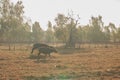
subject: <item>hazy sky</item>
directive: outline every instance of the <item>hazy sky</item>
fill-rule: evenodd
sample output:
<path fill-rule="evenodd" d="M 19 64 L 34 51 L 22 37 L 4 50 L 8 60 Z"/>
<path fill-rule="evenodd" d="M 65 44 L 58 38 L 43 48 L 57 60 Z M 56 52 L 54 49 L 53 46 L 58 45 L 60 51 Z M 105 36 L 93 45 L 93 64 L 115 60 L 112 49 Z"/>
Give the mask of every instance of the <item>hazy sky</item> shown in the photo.
<path fill-rule="evenodd" d="M 79 14 L 80 18 L 80 23 L 81 25 L 85 25 L 85 24 L 89 23 L 89 18 L 90 20 L 91 16 L 95 16 L 95 17 L 99 15 L 101 15 L 103 18 L 103 22 L 105 22 L 105 25 L 108 25 L 109 22 L 113 22 L 116 26 L 119 26 L 120 22 L 120 1 L 118 0 L 22 0 L 23 2 L 25 14 L 23 14 L 29 18 L 31 18 L 32 22 L 36 21 L 40 22 L 41 27 L 44 29 L 48 28 L 47 27 L 48 20 L 50 20 L 54 25 L 54 18 L 56 17 L 58 13 L 62 13 L 66 15 L 67 15 L 68 12 L 72 10 L 75 15 Z M 18 1 L 16 0 L 12 0 L 13 2 Z"/>

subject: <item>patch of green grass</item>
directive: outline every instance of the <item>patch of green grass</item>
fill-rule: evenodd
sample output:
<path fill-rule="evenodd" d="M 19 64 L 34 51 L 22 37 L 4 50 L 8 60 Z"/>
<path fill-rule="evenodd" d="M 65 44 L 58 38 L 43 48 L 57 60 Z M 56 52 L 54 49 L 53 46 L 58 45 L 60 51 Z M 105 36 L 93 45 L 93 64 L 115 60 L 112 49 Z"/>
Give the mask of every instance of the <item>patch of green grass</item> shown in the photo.
<path fill-rule="evenodd" d="M 32 76 L 28 76 L 23 78 L 25 80 L 51 80 L 52 78 L 52 76 L 46 76 L 38 77 Z"/>
<path fill-rule="evenodd" d="M 72 76 L 65 74 L 60 74 L 56 76 L 56 79 L 59 80 L 65 80 L 73 78 L 72 77 Z"/>
<path fill-rule="evenodd" d="M 57 75 L 53 75 L 51 74 L 48 76 L 37 77 L 33 76 L 24 77 L 24 80 L 73 80 L 78 79 L 83 80 L 81 79 L 87 80 L 96 79 L 97 80 L 101 80 L 102 76 L 103 78 L 104 73 L 100 71 L 96 71 L 98 72 L 82 72 L 78 74 L 79 73 L 70 73 L 72 74 L 68 73 L 61 73 Z"/>

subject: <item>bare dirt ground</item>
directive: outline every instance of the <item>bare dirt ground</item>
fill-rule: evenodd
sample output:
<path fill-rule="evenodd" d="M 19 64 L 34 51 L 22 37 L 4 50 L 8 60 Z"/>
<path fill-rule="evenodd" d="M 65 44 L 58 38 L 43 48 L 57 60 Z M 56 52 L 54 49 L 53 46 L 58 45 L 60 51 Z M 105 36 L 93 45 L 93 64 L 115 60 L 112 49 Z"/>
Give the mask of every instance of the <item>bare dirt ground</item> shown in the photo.
<path fill-rule="evenodd" d="M 20 50 L 12 51 L 4 50 L 0 50 L 0 80 L 120 80 L 120 48 L 94 48 L 90 49 L 78 49 L 71 53 L 72 50 L 66 50 L 69 52 L 65 53 L 62 53 L 65 51 L 59 50 L 61 51 L 57 54 L 53 53 L 51 56 L 46 58 L 42 55 L 42 57 L 40 57 L 40 60 L 37 60 L 35 56 L 38 54 L 34 54 L 34 56 L 30 56 L 30 51 L 32 50 Z"/>

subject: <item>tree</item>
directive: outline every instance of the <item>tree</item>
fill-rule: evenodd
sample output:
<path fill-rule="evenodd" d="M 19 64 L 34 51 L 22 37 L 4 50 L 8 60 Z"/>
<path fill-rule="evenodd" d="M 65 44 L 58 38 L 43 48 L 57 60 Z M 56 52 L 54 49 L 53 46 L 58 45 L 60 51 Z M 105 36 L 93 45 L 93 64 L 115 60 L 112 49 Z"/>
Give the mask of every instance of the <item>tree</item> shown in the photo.
<path fill-rule="evenodd" d="M 106 42 L 110 42 L 110 36 L 111 38 L 110 33 L 110 31 L 109 26 L 105 26 L 104 29 L 103 34 L 104 32 L 104 40 L 105 44 Z"/>
<path fill-rule="evenodd" d="M 78 14 L 77 18 L 78 16 L 78 19 L 74 19 L 73 17 L 73 13 L 71 14 L 69 14 L 69 22 L 71 22 L 67 24 L 68 34 L 68 40 L 66 46 L 69 47 L 74 47 L 75 49 L 75 45 L 78 39 L 77 26 L 79 23 L 78 22 L 80 18 Z"/>
<path fill-rule="evenodd" d="M 111 34 L 111 41 L 114 42 L 116 41 L 116 34 L 117 30 L 115 26 L 116 25 L 112 23 L 108 23 L 110 24 L 108 25 L 111 33 L 110 36 Z"/>
<path fill-rule="evenodd" d="M 117 36 L 117 41 L 120 42 L 120 27 L 118 27 L 117 29 L 116 38 Z"/>
<path fill-rule="evenodd" d="M 90 24 L 90 29 L 89 34 L 91 37 L 90 41 L 95 43 L 102 42 L 104 39 L 103 35 L 104 37 L 103 31 L 103 27 L 102 16 L 97 16 L 99 17 L 91 17 Z"/>
<path fill-rule="evenodd" d="M 52 28 L 52 24 L 49 20 L 48 22 L 48 28 L 45 33 L 45 41 L 48 42 L 53 42 L 55 38 L 54 35 L 53 26 Z"/>
<path fill-rule="evenodd" d="M 54 28 L 55 32 L 55 35 L 58 40 L 62 42 L 66 43 L 68 39 L 68 31 L 66 27 L 66 25 L 68 22 L 68 17 L 67 17 L 63 14 L 58 14 L 56 18 L 55 19 L 56 24 Z"/>
<path fill-rule="evenodd" d="M 1 14 L 0 19 L 0 26 L 1 24 L 0 32 L 1 32 L 0 36 L 3 37 L 4 34 L 7 30 L 8 32 L 9 25 L 9 21 L 8 23 L 9 19 L 8 17 L 10 16 L 8 16 L 10 11 L 9 12 L 10 6 L 10 1 L 8 0 L 1 0 L 0 5 L 0 16 Z"/>
<path fill-rule="evenodd" d="M 9 47 L 11 43 L 14 43 L 21 40 L 22 41 L 24 36 L 25 35 L 21 34 L 26 32 L 26 26 L 24 26 L 25 22 L 24 24 L 23 19 L 24 10 L 23 12 L 24 6 L 22 5 L 22 1 L 19 1 L 15 4 L 11 2 L 9 1 L 11 0 L 1 0 L 0 5 L 0 16 L 1 14 L 0 19 L 0 27 L 1 25 L 0 31 L 1 35 L 0 36 L 2 36 L 4 40 L 5 41 L 9 42 Z"/>
<path fill-rule="evenodd" d="M 77 34 L 77 27 L 79 18 L 78 16 L 78 19 L 74 19 L 72 14 L 69 14 L 66 18 L 66 16 L 62 14 L 58 14 L 58 15 L 55 19 L 56 23 L 56 27 L 54 28 L 55 30 L 55 35 L 59 40 L 63 41 L 66 45 L 64 46 L 69 47 L 75 47 L 75 44 L 78 37 Z"/>
<path fill-rule="evenodd" d="M 39 22 L 36 21 L 33 25 L 32 28 L 33 33 L 32 31 L 33 35 L 33 41 L 36 42 L 40 42 L 43 38 L 43 33 L 44 35 L 43 31 L 40 26 Z"/>

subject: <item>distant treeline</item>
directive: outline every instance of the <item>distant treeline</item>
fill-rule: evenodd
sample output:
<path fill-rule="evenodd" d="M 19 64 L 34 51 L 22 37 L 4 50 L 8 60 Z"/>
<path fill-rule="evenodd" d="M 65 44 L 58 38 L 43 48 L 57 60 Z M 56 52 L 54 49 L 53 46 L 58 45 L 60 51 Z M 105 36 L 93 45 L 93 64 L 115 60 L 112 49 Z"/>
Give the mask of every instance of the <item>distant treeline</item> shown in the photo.
<path fill-rule="evenodd" d="M 89 19 L 89 24 L 84 25 L 80 25 L 80 19 L 79 15 L 73 15 L 73 12 L 69 12 L 68 15 L 60 14 L 58 14 L 55 18 L 55 25 L 52 25 L 51 21 L 48 21 L 48 27 L 46 31 L 42 29 L 40 25 L 37 21 L 33 23 L 29 20 L 25 18 L 24 13 L 24 6 L 22 2 L 23 1 L 18 1 L 18 2 L 14 4 L 9 0 L 1 0 L 0 3 L 0 42 L 5 42 L 9 44 L 12 43 L 33 43 L 38 42 L 55 43 L 59 42 L 61 43 L 65 43 L 65 47 L 75 47 L 75 44 L 78 43 L 106 43 L 119 43 L 120 41 L 120 28 L 119 26 L 115 26 L 115 24 L 111 22 L 107 25 L 104 25 L 104 23 L 102 20 L 102 16 L 98 15 L 100 16 L 94 17 L 92 16 L 90 20 Z M 76 17 L 76 18 L 73 17 L 77 16 Z"/>

